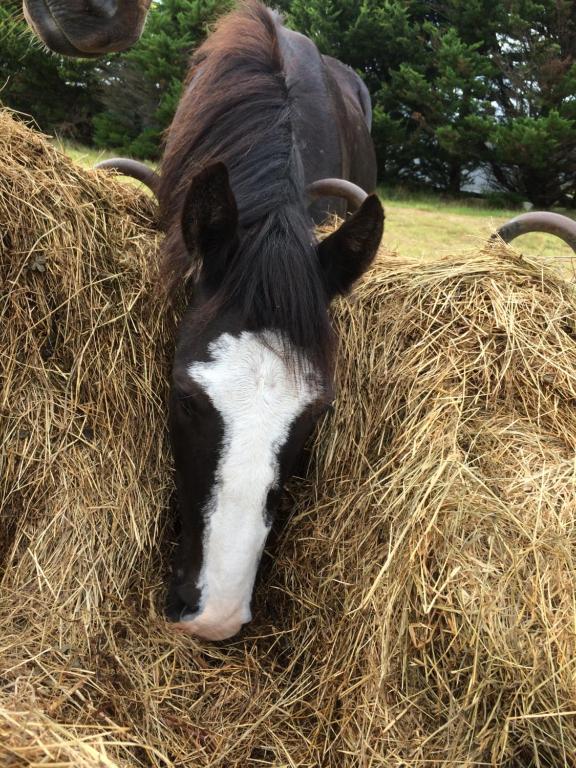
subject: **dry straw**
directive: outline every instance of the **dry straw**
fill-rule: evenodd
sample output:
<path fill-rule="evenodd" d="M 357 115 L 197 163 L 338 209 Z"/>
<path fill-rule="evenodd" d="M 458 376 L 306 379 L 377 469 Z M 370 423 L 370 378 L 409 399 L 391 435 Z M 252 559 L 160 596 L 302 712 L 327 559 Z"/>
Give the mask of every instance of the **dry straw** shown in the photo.
<path fill-rule="evenodd" d="M 5 113 L 0 118 L 1 437 L 0 620 L 0 766 L 86 766 L 301 766 L 559 766 L 576 764 L 576 300 L 574 288 L 559 276 L 499 245 L 456 259 L 403 263 L 386 253 L 364 283 L 334 313 L 341 335 L 336 409 L 320 428 L 308 479 L 292 484 L 292 515 L 275 537 L 254 598 L 255 620 L 237 641 L 205 645 L 174 634 L 162 619 L 163 585 L 171 546 L 170 477 L 165 420 L 166 378 L 173 320 L 154 291 L 156 248 L 151 201 L 110 178 L 78 169 L 31 131 Z"/>

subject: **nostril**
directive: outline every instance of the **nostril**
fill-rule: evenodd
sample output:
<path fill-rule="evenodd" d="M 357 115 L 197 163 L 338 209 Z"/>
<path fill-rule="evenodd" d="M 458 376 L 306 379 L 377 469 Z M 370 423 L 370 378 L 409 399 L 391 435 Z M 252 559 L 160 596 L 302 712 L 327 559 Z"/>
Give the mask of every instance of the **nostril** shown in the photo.
<path fill-rule="evenodd" d="M 164 614 L 165 612 L 166 619 L 170 622 L 190 621 L 198 612 L 198 607 L 192 608 L 189 605 L 178 599 L 171 599 L 166 602 Z"/>
<path fill-rule="evenodd" d="M 164 611 L 166 619 L 171 622 L 178 622 L 185 607 L 185 604 L 172 592 L 170 592 L 167 597 Z"/>
<path fill-rule="evenodd" d="M 188 583 L 180 584 L 176 581 L 172 581 L 169 586 L 166 597 L 165 608 L 165 615 L 168 620 L 176 622 L 181 621 L 184 616 L 190 616 L 196 614 L 199 609 L 200 593 L 196 588 Z"/>
<path fill-rule="evenodd" d="M 118 8 L 118 0 L 87 0 L 88 5 L 93 14 L 105 18 L 111 18 L 116 15 Z"/>
<path fill-rule="evenodd" d="M 164 612 L 167 619 L 172 622 L 178 622 L 182 620 L 183 616 L 192 614 L 196 612 L 197 608 L 191 608 L 189 604 L 185 601 L 174 587 L 169 589 L 166 597 L 165 608 Z"/>

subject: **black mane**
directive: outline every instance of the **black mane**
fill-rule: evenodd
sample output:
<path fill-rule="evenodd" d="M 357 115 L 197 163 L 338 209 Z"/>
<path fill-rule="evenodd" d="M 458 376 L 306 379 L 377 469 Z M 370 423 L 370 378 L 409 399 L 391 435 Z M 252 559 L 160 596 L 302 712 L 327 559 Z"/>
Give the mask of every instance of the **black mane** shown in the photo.
<path fill-rule="evenodd" d="M 180 218 L 183 201 L 191 179 L 203 168 L 216 161 L 225 162 L 240 214 L 239 245 L 226 276 L 210 303 L 211 314 L 231 307 L 249 329 L 274 328 L 316 363 L 327 363 L 332 336 L 326 309 L 327 297 L 317 259 L 312 221 L 307 211 L 302 168 L 293 133 L 293 105 L 284 70 L 275 18 L 261 3 L 252 1 L 243 4 L 238 11 L 225 17 L 193 58 L 185 92 L 172 126 L 162 168 L 159 196 L 167 235 L 164 246 L 163 273 L 167 289 L 172 292 L 182 285 L 192 266 L 182 239 Z"/>

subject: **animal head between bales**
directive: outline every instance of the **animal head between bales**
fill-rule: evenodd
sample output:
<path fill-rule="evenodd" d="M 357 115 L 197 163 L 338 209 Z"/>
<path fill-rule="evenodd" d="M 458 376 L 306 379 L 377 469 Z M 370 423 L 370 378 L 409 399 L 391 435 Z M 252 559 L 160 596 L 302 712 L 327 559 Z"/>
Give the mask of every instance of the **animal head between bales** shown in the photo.
<path fill-rule="evenodd" d="M 170 421 L 182 531 L 168 613 L 184 631 L 209 639 L 231 638 L 250 617 L 250 603 L 257 568 L 283 484 L 318 417 L 331 400 L 333 334 L 327 310 L 332 297 L 346 292 L 374 259 L 383 231 L 383 210 L 377 197 L 365 195 L 375 184 L 374 153 L 361 100 L 352 91 L 365 86 L 350 72 L 340 84 L 311 41 L 286 30 L 278 17 L 256 0 L 251 0 L 222 20 L 193 58 L 182 98 L 168 133 L 159 176 L 134 162 L 114 161 L 105 164 L 138 175 L 158 196 L 164 230 L 164 281 L 169 291 L 180 288 L 189 274 L 197 275 L 191 303 L 180 328 L 172 377 Z M 355 210 L 340 229 L 318 244 L 314 236 L 314 222 L 329 211 Z M 337 198 L 335 207 L 309 206 L 309 197 L 322 196 Z M 345 152 L 342 145 L 353 134 L 355 145 Z M 301 54 L 311 66 L 294 67 Z M 315 142 L 323 125 L 326 129 L 321 146 Z"/>
<path fill-rule="evenodd" d="M 122 51 L 134 44 L 140 37 L 151 0 L 23 0 L 24 14 L 30 26 L 40 39 L 54 52 L 68 56 L 79 57 L 94 57 L 104 53 Z"/>
<path fill-rule="evenodd" d="M 332 333 L 328 316 L 330 298 L 347 291 L 373 260 L 382 236 L 383 210 L 376 196 L 367 197 L 357 212 L 320 244 L 313 243 L 304 210 L 277 211 L 265 225 L 246 231 L 239 224 L 237 207 L 224 164 L 218 163 L 205 169 L 193 179 L 183 205 L 181 227 L 190 262 L 196 256 L 201 266 L 191 305 L 180 327 L 174 365 L 170 405 L 170 427 L 175 463 L 182 532 L 168 614 L 188 633 L 215 640 L 231 637 L 251 618 L 250 602 L 257 569 L 284 483 L 291 474 L 312 428 L 332 400 L 331 365 Z"/>

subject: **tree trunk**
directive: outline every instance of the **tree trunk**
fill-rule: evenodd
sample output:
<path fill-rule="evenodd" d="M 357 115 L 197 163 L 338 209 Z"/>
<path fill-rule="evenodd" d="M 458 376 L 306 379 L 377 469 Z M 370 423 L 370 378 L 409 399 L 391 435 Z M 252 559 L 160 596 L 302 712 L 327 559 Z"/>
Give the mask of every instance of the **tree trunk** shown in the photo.
<path fill-rule="evenodd" d="M 461 184 L 461 165 L 458 161 L 454 160 L 450 163 L 449 172 L 449 176 L 448 191 L 451 195 L 458 196 L 460 192 Z"/>

